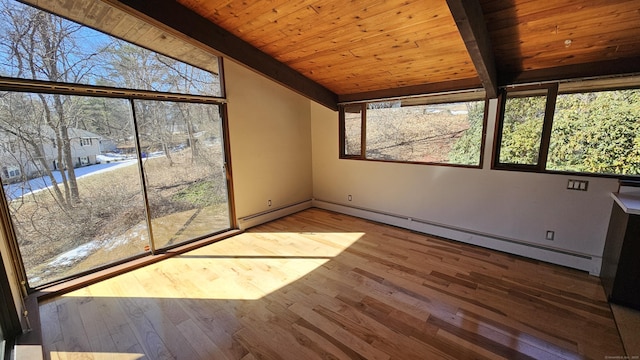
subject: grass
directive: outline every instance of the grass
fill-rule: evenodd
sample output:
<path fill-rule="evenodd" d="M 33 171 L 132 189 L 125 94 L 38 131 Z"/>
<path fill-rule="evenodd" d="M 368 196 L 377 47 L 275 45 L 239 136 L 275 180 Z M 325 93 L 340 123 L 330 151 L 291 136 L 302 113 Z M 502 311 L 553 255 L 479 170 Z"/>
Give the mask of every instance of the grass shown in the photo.
<path fill-rule="evenodd" d="M 137 166 L 133 164 L 110 171 L 77 179 L 82 202 L 70 208 L 59 206 L 51 192 L 46 190 L 10 202 L 11 214 L 18 239 L 19 246 L 31 286 L 35 286 L 142 253 L 149 240 L 144 203 Z M 157 247 L 178 243 L 226 228 L 229 224 L 224 175 L 211 170 L 222 167 L 215 164 L 191 161 L 190 152 L 187 148 L 179 153 L 172 154 L 172 162 L 163 157 L 144 160 L 154 237 Z M 78 255 L 84 247 L 88 251 L 80 256 L 60 257 L 63 253 L 71 251 Z M 207 159 L 216 158 L 216 154 L 205 154 Z"/>
<path fill-rule="evenodd" d="M 207 181 L 203 181 L 190 185 L 176 193 L 172 198 L 175 201 L 184 201 L 199 207 L 205 207 L 220 203 L 222 200 L 216 188 L 216 182 L 209 180 Z"/>
<path fill-rule="evenodd" d="M 412 106 L 395 108 L 375 109 L 368 109 L 366 116 L 366 156 L 370 159 L 416 162 L 451 163 L 451 151 L 456 143 L 470 127 L 469 114 L 464 112 L 469 110 L 463 102 L 455 105 Z M 345 122 L 345 136 L 348 153 L 360 154 L 361 131 L 360 116 L 349 116 Z"/>
<path fill-rule="evenodd" d="M 405 161 L 449 163 L 449 154 L 454 144 L 469 127 L 469 122 L 466 114 L 455 115 L 446 110 L 439 113 L 423 113 L 420 108 L 416 109 L 410 108 L 394 108 L 379 112 L 371 110 L 367 113 L 367 151 L 370 158 Z"/>

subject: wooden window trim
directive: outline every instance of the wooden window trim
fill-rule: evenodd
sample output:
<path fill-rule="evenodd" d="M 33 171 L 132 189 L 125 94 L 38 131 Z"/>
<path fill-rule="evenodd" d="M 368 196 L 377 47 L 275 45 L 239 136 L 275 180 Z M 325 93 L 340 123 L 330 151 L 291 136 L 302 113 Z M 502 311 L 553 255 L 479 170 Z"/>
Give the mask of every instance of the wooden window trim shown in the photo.
<path fill-rule="evenodd" d="M 359 158 L 360 159 L 366 159 L 366 155 L 367 145 L 366 141 L 367 137 L 366 135 L 367 133 L 367 103 L 362 103 L 361 106 L 361 148 L 360 146 L 361 152 Z"/>
<path fill-rule="evenodd" d="M 545 111 L 545 117 L 544 117 L 540 148 L 538 160 L 538 165 L 541 169 L 546 170 L 546 166 L 550 145 L 554 114 L 558 91 L 558 84 L 556 83 L 548 88 Z"/>
<path fill-rule="evenodd" d="M 360 112 L 361 116 L 361 145 L 360 150 L 361 150 L 359 155 L 349 154 L 346 153 L 346 148 L 345 144 L 346 140 L 346 120 L 345 107 L 354 105 L 343 105 L 339 106 L 339 159 L 365 159 L 366 150 L 365 146 L 366 134 L 366 103 L 361 103 L 363 104 L 359 104 L 361 108 Z"/>

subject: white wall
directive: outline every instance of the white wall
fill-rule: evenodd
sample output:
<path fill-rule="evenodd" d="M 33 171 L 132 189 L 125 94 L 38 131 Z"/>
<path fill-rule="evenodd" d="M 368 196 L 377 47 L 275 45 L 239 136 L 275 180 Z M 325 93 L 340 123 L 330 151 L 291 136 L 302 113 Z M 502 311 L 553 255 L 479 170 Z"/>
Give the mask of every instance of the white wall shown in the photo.
<path fill-rule="evenodd" d="M 618 190 L 617 180 L 611 179 L 490 170 L 490 160 L 497 103 L 491 100 L 484 168 L 478 169 L 347 160 L 338 159 L 338 114 L 317 104 L 312 104 L 312 127 L 314 202 L 318 206 L 328 208 L 454 239 L 577 268 L 598 274 L 600 266 L 612 203 L 610 192 Z M 568 178 L 589 179 L 588 192 L 566 189 Z M 555 241 L 545 240 L 546 230 L 555 231 Z M 347 196 L 352 194 L 352 201 L 348 201 Z"/>
<path fill-rule="evenodd" d="M 617 180 L 611 179 L 490 170 L 490 164 L 497 103 L 491 100 L 484 168 L 478 169 L 347 160 L 338 159 L 338 113 L 311 101 L 231 61 L 225 61 L 225 69 L 236 210 L 242 229 L 309 206 L 311 197 L 314 205 L 432 234 L 585 270 L 595 274 L 599 272 L 612 201 L 609 194 L 617 189 Z M 587 192 L 566 189 L 568 178 L 589 179 L 589 188 Z M 545 240 L 546 230 L 555 231 L 555 241 Z M 258 214 L 258 220 L 248 221 Z M 346 199 L 352 194 L 352 202 Z"/>
<path fill-rule="evenodd" d="M 309 100 L 238 64 L 225 60 L 224 66 L 228 105 L 229 133 L 237 218 L 241 218 L 310 200 L 312 196 L 310 106 Z M 268 200 L 272 200 L 272 206 L 268 207 Z"/>

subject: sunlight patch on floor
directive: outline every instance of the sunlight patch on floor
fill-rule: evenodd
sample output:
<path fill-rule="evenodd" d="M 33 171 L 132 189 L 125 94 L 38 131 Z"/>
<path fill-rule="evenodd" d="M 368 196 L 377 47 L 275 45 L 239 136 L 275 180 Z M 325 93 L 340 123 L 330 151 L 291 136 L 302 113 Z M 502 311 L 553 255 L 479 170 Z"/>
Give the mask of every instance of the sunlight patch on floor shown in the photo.
<path fill-rule="evenodd" d="M 257 233 L 247 232 L 231 238 L 168 259 L 64 295 L 63 297 L 103 297 L 107 298 L 122 297 L 130 298 L 187 299 L 217 299 L 256 300 L 306 276 L 340 254 L 360 239 L 365 233 L 322 233 L 320 237 L 312 233 L 281 232 L 267 233 Z"/>

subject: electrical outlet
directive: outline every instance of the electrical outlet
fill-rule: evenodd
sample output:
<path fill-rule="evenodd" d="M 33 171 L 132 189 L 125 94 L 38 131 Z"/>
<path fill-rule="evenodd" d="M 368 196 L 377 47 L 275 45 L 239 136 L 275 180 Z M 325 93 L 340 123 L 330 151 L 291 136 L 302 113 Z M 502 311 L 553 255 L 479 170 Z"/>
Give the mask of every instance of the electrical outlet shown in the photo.
<path fill-rule="evenodd" d="M 352 195 L 348 195 L 348 201 L 352 201 Z"/>
<path fill-rule="evenodd" d="M 555 232 L 550 230 L 547 230 L 546 233 L 546 240 L 552 240 L 550 241 L 554 240 Z"/>
<path fill-rule="evenodd" d="M 272 201 L 270 200 L 268 200 L 268 206 L 271 207 L 272 205 Z"/>

